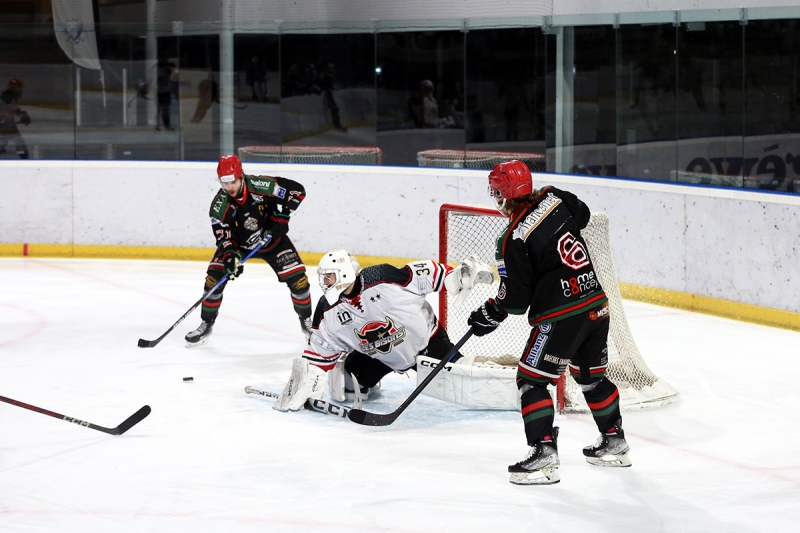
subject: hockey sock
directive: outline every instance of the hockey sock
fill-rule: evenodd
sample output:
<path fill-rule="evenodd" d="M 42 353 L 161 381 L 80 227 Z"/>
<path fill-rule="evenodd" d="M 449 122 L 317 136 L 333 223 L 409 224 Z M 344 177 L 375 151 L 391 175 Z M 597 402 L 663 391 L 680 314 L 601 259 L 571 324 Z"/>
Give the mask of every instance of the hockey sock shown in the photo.
<path fill-rule="evenodd" d="M 544 440 L 545 437 L 552 435 L 553 424 L 554 420 L 554 405 L 549 392 L 545 386 L 526 384 L 522 386 L 521 408 L 527 442 L 531 446 L 537 441 Z"/>
<path fill-rule="evenodd" d="M 212 323 L 216 320 L 223 297 L 223 291 L 227 283 L 222 285 L 203 302 L 201 308 L 201 320 Z M 206 279 L 204 291 L 207 291 L 213 287 L 219 280 L 210 275 L 208 275 Z"/>
<path fill-rule="evenodd" d="M 311 298 L 309 280 L 304 272 L 302 275 L 286 279 L 285 282 L 290 289 L 292 302 L 295 312 L 302 318 L 306 318 L 311 316 Z"/>
<path fill-rule="evenodd" d="M 621 417 L 619 403 L 619 392 L 615 384 L 606 378 L 604 376 L 590 391 L 588 386 L 582 385 L 583 393 L 587 403 L 591 411 L 597 426 L 600 432 L 604 433 L 613 428 L 616 421 Z"/>

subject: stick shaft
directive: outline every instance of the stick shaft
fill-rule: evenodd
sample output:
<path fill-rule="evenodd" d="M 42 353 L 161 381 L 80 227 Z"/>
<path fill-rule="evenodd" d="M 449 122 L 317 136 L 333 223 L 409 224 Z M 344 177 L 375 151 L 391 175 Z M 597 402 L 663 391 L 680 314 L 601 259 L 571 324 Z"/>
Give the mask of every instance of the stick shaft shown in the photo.
<path fill-rule="evenodd" d="M 151 348 L 156 346 L 199 306 L 215 291 L 224 283 L 229 279 L 229 274 L 225 274 L 217 283 L 216 285 L 209 290 L 191 307 L 166 331 L 158 338 L 150 341 L 143 339 L 139 339 L 138 344 L 139 348 Z M 271 235 L 269 235 L 259 243 L 241 262 L 242 265 L 264 246 L 271 241 Z"/>

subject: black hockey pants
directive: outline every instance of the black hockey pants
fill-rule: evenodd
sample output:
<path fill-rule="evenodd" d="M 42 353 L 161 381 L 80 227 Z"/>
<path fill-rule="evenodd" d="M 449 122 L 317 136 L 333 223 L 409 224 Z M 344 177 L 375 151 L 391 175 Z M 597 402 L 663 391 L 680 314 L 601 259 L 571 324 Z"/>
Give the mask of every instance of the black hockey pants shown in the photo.
<path fill-rule="evenodd" d="M 607 339 L 609 324 L 608 309 L 607 305 L 553 323 L 537 325 L 532 331 L 518 367 L 517 383 L 522 393 L 521 399 L 522 413 L 527 441 L 530 445 L 546 436 L 551 435 L 555 411 L 553 401 L 547 386 L 555 383 L 568 366 L 574 380 L 580 385 L 599 431 L 604 432 L 612 427 L 620 417 L 618 388 L 604 376 L 608 362 Z"/>

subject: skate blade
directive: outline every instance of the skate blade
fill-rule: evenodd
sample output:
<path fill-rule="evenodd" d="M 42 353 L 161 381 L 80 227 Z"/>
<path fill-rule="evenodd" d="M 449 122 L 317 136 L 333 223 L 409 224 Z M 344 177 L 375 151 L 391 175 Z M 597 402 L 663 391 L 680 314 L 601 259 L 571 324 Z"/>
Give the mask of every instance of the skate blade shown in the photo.
<path fill-rule="evenodd" d="M 559 483 L 560 481 L 560 477 L 557 466 L 529 472 L 512 472 L 509 480 L 512 484 L 523 485 L 545 485 Z"/>
<path fill-rule="evenodd" d="M 629 467 L 633 464 L 627 455 L 612 455 L 610 454 L 599 457 L 585 457 L 588 463 L 596 466 L 611 467 Z"/>
<path fill-rule="evenodd" d="M 206 338 L 200 340 L 196 342 L 192 342 L 186 341 L 185 346 L 188 348 L 193 348 L 204 345 L 208 343 L 208 338 Z"/>

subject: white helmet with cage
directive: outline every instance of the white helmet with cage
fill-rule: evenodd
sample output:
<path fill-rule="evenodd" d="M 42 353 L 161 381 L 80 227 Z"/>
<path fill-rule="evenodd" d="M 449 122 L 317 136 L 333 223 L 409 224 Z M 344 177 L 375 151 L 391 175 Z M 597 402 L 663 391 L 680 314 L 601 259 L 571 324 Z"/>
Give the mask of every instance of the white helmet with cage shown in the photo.
<path fill-rule="evenodd" d="M 320 285 L 325 295 L 327 301 L 331 304 L 335 303 L 343 291 L 347 289 L 356 280 L 356 276 L 359 270 L 359 264 L 355 257 L 344 250 L 338 249 L 328 253 L 321 258 L 317 270 Z"/>

